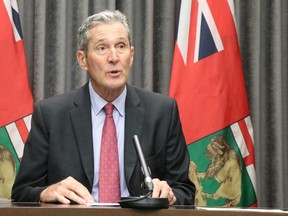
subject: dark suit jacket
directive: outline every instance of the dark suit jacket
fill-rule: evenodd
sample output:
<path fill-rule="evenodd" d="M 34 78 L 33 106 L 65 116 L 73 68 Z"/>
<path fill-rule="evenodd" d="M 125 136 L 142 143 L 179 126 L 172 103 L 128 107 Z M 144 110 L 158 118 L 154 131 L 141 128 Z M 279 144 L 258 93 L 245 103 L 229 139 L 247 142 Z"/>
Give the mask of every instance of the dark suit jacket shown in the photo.
<path fill-rule="evenodd" d="M 88 84 L 81 88 L 62 95 L 43 100 L 36 104 L 32 119 L 32 127 L 25 146 L 23 159 L 13 187 L 12 196 L 13 201 L 39 201 L 40 194 L 47 186 L 60 181 L 69 176 L 73 177 L 84 185 L 91 193 L 93 182 L 93 145 L 92 138 L 91 105 Z M 130 194 L 136 196 L 140 195 L 143 176 L 132 139 L 133 135 L 138 134 L 147 164 L 151 168 L 152 177 L 167 181 L 172 188 L 179 204 L 193 204 L 195 187 L 188 178 L 189 157 L 181 127 L 177 106 L 175 100 L 160 94 L 150 92 L 127 85 L 127 92 L 125 116 L 125 145 L 124 149 L 125 177 Z"/>

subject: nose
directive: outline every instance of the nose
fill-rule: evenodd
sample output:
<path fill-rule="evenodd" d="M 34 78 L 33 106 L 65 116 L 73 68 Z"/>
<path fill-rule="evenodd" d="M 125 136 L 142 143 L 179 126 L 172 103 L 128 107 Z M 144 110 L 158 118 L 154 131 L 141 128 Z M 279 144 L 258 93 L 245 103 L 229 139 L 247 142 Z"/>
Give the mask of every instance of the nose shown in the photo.
<path fill-rule="evenodd" d="M 108 62 L 112 64 L 114 64 L 118 62 L 119 61 L 119 57 L 116 49 L 114 48 L 116 47 L 114 47 L 110 49 L 108 55 Z"/>

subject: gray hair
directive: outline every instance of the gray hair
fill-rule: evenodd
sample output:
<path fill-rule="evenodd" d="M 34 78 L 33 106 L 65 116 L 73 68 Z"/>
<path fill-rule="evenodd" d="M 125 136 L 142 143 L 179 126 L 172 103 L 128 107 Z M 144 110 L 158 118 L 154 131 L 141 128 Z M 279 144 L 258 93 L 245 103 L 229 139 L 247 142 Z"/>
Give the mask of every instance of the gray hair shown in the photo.
<path fill-rule="evenodd" d="M 89 16 L 83 23 L 78 30 L 77 35 L 77 39 L 78 49 L 84 51 L 87 56 L 88 49 L 89 35 L 89 30 L 94 27 L 100 24 L 105 24 L 109 23 L 120 22 L 126 29 L 128 33 L 128 36 L 129 44 L 132 45 L 132 38 L 130 26 L 127 18 L 124 14 L 119 11 L 118 10 L 114 11 L 105 10 L 105 11 Z"/>

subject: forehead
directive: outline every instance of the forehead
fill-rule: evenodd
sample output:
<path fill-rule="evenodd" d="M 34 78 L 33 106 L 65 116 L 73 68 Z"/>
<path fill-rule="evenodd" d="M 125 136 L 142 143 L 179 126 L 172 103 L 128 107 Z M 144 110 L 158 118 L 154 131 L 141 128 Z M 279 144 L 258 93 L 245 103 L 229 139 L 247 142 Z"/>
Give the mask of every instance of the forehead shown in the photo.
<path fill-rule="evenodd" d="M 128 40 L 128 34 L 127 30 L 122 23 L 118 22 L 114 22 L 110 23 L 102 23 L 97 25 L 93 27 L 89 30 L 89 40 L 105 40 L 119 38 L 123 38 Z"/>

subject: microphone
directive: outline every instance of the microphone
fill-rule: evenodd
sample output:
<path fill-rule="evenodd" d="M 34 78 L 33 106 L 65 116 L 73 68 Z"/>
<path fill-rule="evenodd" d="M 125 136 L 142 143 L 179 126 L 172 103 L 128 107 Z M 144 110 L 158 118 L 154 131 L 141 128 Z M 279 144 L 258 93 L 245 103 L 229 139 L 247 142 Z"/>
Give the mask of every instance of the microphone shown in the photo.
<path fill-rule="evenodd" d="M 144 185 L 146 189 L 150 192 L 154 191 L 153 190 L 153 184 L 152 179 L 150 175 L 151 175 L 151 171 L 149 167 L 147 166 L 142 150 L 139 140 L 137 135 L 135 135 L 134 134 L 133 139 L 137 154 L 141 164 L 143 173 L 144 175 Z"/>
<path fill-rule="evenodd" d="M 139 158 L 144 176 L 144 186 L 148 191 L 148 192 L 145 196 L 135 197 L 121 197 L 120 201 L 119 202 L 120 206 L 124 208 L 135 208 L 148 209 L 152 209 L 169 208 L 169 203 L 168 198 L 152 198 L 148 196 L 153 192 L 153 184 L 151 176 L 151 171 L 147 165 L 142 150 L 139 140 L 137 135 L 133 135 L 133 140 L 137 154 L 138 158 Z"/>

